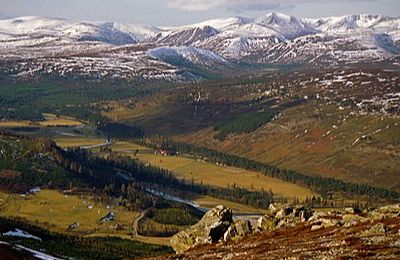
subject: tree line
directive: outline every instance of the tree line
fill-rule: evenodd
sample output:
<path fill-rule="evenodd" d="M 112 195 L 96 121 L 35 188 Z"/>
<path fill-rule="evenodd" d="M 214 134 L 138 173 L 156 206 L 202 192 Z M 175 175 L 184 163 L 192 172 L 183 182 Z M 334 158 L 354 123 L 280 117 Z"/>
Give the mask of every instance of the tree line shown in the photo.
<path fill-rule="evenodd" d="M 59 165 L 81 177 L 87 182 L 99 188 L 103 188 L 111 195 L 125 195 L 130 203 L 136 202 L 141 197 L 145 198 L 146 192 L 146 187 L 163 189 L 168 188 L 173 190 L 193 193 L 201 195 L 207 195 L 248 205 L 261 208 L 267 208 L 274 200 L 272 191 L 252 191 L 236 186 L 229 187 L 225 188 L 199 184 L 178 179 L 170 171 L 157 167 L 146 165 L 138 161 L 128 157 L 124 157 L 114 153 L 110 154 L 107 159 L 101 158 L 87 151 L 78 149 L 64 150 L 60 148 L 53 143 L 47 147 L 48 151 Z M 150 202 L 143 199 L 143 203 L 142 208 L 146 208 Z M 132 185 L 129 190 L 126 185 Z"/>
<path fill-rule="evenodd" d="M 190 155 L 207 161 L 245 169 L 262 173 L 262 174 L 289 182 L 308 187 L 324 196 L 333 192 L 341 192 L 356 195 L 374 197 L 384 199 L 391 201 L 399 201 L 400 197 L 400 193 L 388 189 L 361 184 L 347 182 L 337 179 L 328 177 L 312 176 L 306 175 L 297 171 L 287 169 L 283 169 L 270 164 L 263 163 L 243 157 L 226 153 L 203 147 L 196 146 L 191 144 L 176 142 L 170 139 L 158 136 L 150 136 L 143 138 L 137 138 L 134 142 L 156 149 L 162 149 L 174 151 L 184 154 Z"/>
<path fill-rule="evenodd" d="M 229 119 L 225 120 L 219 124 L 217 124 L 213 129 L 219 132 L 215 137 L 221 140 L 225 139 L 226 136 L 232 133 L 248 133 L 252 132 L 261 126 L 269 122 L 277 115 L 277 111 L 272 110 L 270 111 L 254 112 L 246 113 L 236 117 Z"/>

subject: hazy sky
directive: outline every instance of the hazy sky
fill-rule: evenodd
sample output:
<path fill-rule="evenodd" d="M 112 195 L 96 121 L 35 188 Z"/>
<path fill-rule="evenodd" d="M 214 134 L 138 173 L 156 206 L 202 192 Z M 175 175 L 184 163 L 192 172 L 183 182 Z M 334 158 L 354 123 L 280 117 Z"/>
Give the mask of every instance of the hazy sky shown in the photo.
<path fill-rule="evenodd" d="M 281 12 L 300 17 L 316 17 L 363 13 L 380 14 L 392 16 L 400 16 L 400 0 L 0 0 L 0 17 L 12 17 L 29 15 L 64 18 L 79 20 L 111 21 L 124 22 L 143 23 L 161 26 L 189 24 L 212 18 L 234 16 L 256 17 L 269 12 Z"/>

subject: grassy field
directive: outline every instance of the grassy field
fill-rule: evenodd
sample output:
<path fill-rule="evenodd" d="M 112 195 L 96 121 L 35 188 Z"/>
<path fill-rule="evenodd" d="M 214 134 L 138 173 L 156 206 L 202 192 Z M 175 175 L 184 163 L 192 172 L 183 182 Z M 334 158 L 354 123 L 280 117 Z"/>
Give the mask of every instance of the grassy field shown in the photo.
<path fill-rule="evenodd" d="M 51 114 L 45 113 L 47 114 L 43 114 L 45 118 L 45 121 L 39 122 L 39 125 L 47 127 L 56 126 L 79 126 L 83 125 L 83 123 L 71 117 L 63 116 L 58 116 Z"/>
<path fill-rule="evenodd" d="M 21 217 L 56 231 L 65 232 L 70 224 L 77 222 L 79 226 L 71 232 L 83 234 L 127 235 L 131 230 L 131 224 L 133 220 L 140 213 L 128 211 L 122 207 L 109 206 L 109 210 L 106 205 L 96 202 L 89 196 L 67 195 L 54 190 L 43 190 L 35 194 L 23 196 L 15 194 L 0 193 L 0 215 L 6 217 Z M 116 215 L 116 221 L 101 223 L 100 219 L 110 211 L 113 211 Z M 125 228 L 117 232 L 113 227 L 117 223 Z"/>
<path fill-rule="evenodd" d="M 34 121 L 10 121 L 0 122 L 0 127 L 6 127 L 4 128 L 11 127 L 15 128 L 22 127 L 46 127 L 65 126 L 67 127 L 72 126 L 79 126 L 83 125 L 83 123 L 74 119 L 70 117 L 61 116 L 57 117 L 56 115 L 50 114 L 43 114 L 45 119 L 44 121 L 32 122 Z"/>
<path fill-rule="evenodd" d="M 136 150 L 138 150 L 137 158 L 142 161 L 172 171 L 179 178 L 200 183 L 221 187 L 226 187 L 235 184 L 241 187 L 253 190 L 270 190 L 279 197 L 284 197 L 290 199 L 296 197 L 302 200 L 310 196 L 317 195 L 309 189 L 273 178 L 254 172 L 249 171 L 238 168 L 225 166 L 202 161 L 191 158 L 179 156 L 163 156 L 154 154 L 151 150 L 137 145 L 125 142 L 122 143 L 118 142 L 110 147 L 113 151 L 126 154 L 135 157 Z"/>
<path fill-rule="evenodd" d="M 3 121 L 5 122 L 0 122 L 0 127 L 10 128 L 19 127 L 32 127 L 36 126 L 37 128 L 37 125 L 30 121 Z"/>
<path fill-rule="evenodd" d="M 57 144 L 59 146 L 63 148 L 74 148 L 83 146 L 87 146 L 100 144 L 104 143 L 104 139 L 100 138 L 82 137 L 73 137 L 59 136 L 53 139 Z"/>

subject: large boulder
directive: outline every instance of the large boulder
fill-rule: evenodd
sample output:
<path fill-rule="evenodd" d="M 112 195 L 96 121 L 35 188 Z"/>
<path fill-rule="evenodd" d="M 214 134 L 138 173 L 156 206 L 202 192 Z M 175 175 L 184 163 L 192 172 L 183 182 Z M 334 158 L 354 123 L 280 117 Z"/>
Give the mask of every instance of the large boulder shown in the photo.
<path fill-rule="evenodd" d="M 253 231 L 251 223 L 249 220 L 241 220 L 231 225 L 227 230 L 224 235 L 223 239 L 226 243 L 227 242 L 231 240 L 236 240 L 252 234 Z"/>
<path fill-rule="evenodd" d="M 171 238 L 171 245 L 177 253 L 182 253 L 198 245 L 202 244 L 211 243 L 215 243 L 222 240 L 225 233 L 233 222 L 232 214 L 232 210 L 223 206 L 218 206 L 206 213 L 203 217 L 198 223 L 186 230 L 178 233 Z"/>

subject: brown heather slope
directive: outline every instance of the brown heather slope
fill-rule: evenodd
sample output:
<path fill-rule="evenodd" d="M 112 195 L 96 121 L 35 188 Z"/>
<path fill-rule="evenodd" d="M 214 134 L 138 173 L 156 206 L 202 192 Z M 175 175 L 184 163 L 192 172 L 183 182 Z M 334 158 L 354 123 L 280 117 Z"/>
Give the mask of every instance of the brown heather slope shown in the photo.
<path fill-rule="evenodd" d="M 207 245 L 198 247 L 191 250 L 184 254 L 164 256 L 155 259 L 257 259 L 341 259 L 400 259 L 400 217 L 362 223 L 348 227 L 334 227 L 312 230 L 310 223 L 304 223 L 291 227 L 281 228 L 271 232 L 260 232 L 236 242 L 214 245 Z"/>
<path fill-rule="evenodd" d="M 352 114 L 353 110 L 347 108 L 342 110 L 332 105 L 327 105 L 320 102 L 309 102 L 300 106 L 286 110 L 275 120 L 264 125 L 251 133 L 231 135 L 222 141 L 215 139 L 216 132 L 209 128 L 194 133 L 175 136 L 177 141 L 190 143 L 249 158 L 258 161 L 275 165 L 281 168 L 293 169 L 304 174 L 337 178 L 345 181 L 383 187 L 399 191 L 400 187 L 399 171 L 400 167 L 400 119 L 375 115 Z"/>
<path fill-rule="evenodd" d="M 108 103 L 101 108 L 104 115 L 114 120 L 134 125 L 149 133 L 169 137 L 180 142 L 187 143 L 237 155 L 282 168 L 294 170 L 308 175 L 337 178 L 344 181 L 369 185 L 400 191 L 400 94 L 400 67 L 384 63 L 344 65 L 339 68 L 315 70 L 306 67 L 302 69 L 267 73 L 255 80 L 235 79 L 186 86 L 182 85 L 144 98 Z M 241 116 L 251 113 L 271 112 L 277 110 L 280 114 L 273 120 L 249 132 L 238 130 L 220 139 L 218 128 L 221 123 L 239 118 L 243 125 L 249 123 Z"/>

